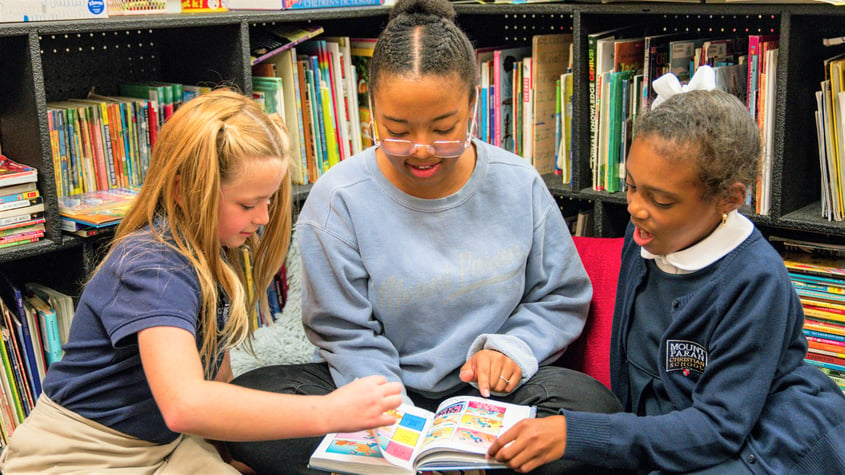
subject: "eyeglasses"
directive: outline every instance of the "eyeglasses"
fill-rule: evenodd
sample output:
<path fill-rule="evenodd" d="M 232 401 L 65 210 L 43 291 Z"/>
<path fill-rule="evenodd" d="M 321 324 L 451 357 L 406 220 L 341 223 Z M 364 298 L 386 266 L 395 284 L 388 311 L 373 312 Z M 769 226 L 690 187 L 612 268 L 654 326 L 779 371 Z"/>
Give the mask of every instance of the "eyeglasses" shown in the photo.
<path fill-rule="evenodd" d="M 375 144 L 383 150 L 388 155 L 396 157 L 406 157 L 415 153 L 419 149 L 424 149 L 430 154 L 442 158 L 457 158 L 462 154 L 471 143 L 475 130 L 477 124 L 476 119 L 477 99 L 473 108 L 472 119 L 467 131 L 467 135 L 464 141 L 454 140 L 437 140 L 429 144 L 420 144 L 407 140 L 389 138 L 382 140 L 377 138 Z"/>

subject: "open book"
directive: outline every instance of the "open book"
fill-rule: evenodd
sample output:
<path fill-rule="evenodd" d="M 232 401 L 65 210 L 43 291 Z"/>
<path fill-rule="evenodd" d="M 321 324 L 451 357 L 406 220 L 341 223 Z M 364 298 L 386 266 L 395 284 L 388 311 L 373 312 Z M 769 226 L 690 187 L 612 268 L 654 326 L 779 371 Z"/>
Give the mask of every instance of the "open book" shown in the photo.
<path fill-rule="evenodd" d="M 486 451 L 493 441 L 520 420 L 535 417 L 536 408 L 532 406 L 515 405 L 477 397 L 461 396 L 444 400 L 438 407 L 435 413 L 416 407 L 403 405 L 390 413 L 398 420 L 395 424 L 373 430 L 350 433 L 334 433 L 326 435 L 310 458 L 310 468 L 350 474 L 410 474 L 418 471 L 505 468 L 502 464 L 486 457 Z"/>

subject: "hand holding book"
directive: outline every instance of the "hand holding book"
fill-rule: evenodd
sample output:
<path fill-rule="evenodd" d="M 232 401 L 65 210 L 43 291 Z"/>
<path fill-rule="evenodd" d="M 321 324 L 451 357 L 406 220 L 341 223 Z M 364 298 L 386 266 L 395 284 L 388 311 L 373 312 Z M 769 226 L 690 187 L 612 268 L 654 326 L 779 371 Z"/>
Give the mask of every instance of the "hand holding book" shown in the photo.
<path fill-rule="evenodd" d="M 460 396 L 444 400 L 434 413 L 414 406 L 404 405 L 387 413 L 397 419 L 394 424 L 369 431 L 328 434 L 311 456 L 310 466 L 314 468 L 345 473 L 388 473 L 392 474 L 413 473 L 420 470 L 448 470 L 494 468 L 504 468 L 503 464 L 487 457 L 486 452 L 496 438 L 523 419 L 535 417 L 536 407 L 510 404 L 472 396 Z"/>
<path fill-rule="evenodd" d="M 514 427 L 508 430 L 495 440 L 488 450 L 487 455 L 499 462 L 504 463 L 513 468 L 525 473 L 529 472 L 540 466 L 563 457 L 566 445 L 566 418 L 561 415 L 533 419 L 518 422 Z"/>

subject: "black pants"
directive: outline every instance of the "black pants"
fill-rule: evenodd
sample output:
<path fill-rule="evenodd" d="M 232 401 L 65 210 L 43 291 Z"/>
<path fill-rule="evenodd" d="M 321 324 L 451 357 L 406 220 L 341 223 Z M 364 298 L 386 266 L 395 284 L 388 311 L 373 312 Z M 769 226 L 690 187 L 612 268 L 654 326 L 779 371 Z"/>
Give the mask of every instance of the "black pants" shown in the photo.
<path fill-rule="evenodd" d="M 507 396 L 495 398 L 500 401 L 537 407 L 537 418 L 559 414 L 559 409 L 605 413 L 618 412 L 623 409 L 615 396 L 601 383 L 585 374 L 560 367 L 548 366 L 541 368 L 531 379 Z M 262 475 L 289 474 L 321 474 L 325 472 L 308 469 L 308 459 L 323 437 L 256 442 L 231 442 L 227 444 L 232 457 L 248 465 Z M 336 389 L 326 363 L 271 366 L 253 370 L 236 378 L 234 384 L 256 389 L 280 393 L 307 395 L 324 395 Z M 606 470 L 572 461 L 557 460 L 536 469 L 533 473 L 556 475 L 567 474 L 593 474 L 610 473 Z M 433 411 L 442 399 L 431 400 L 409 391 L 409 396 L 418 407 Z M 448 396 L 467 395 L 480 396 L 478 390 L 467 384 L 463 389 Z M 506 474 L 509 470 L 496 470 L 495 474 Z"/>

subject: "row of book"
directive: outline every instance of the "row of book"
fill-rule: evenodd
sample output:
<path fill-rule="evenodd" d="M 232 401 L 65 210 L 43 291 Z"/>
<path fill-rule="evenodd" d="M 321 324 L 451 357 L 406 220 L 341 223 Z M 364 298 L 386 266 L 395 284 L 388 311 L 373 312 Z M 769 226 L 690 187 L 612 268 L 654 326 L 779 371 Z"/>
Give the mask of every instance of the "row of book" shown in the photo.
<path fill-rule="evenodd" d="M 176 83 L 152 82 L 144 83 L 124 84 L 120 86 L 120 96 L 106 96 L 91 94 L 84 98 L 73 98 L 62 101 L 54 101 L 47 104 L 48 122 L 57 193 L 59 197 L 102 190 L 140 186 L 148 168 L 152 149 L 161 126 L 183 102 L 211 89 L 204 87 L 184 85 Z"/>
<path fill-rule="evenodd" d="M 282 25 L 255 35 L 273 35 L 269 40 L 263 36 L 253 36 L 253 94 L 269 113 L 279 113 L 285 120 L 291 141 L 292 177 L 295 184 L 313 183 L 330 167 L 372 145 L 369 128 L 369 110 L 366 89 L 366 66 L 376 39 L 340 37 L 318 37 L 323 31 L 322 27 L 298 28 Z"/>
<path fill-rule="evenodd" d="M 0 389 L 0 441 L 4 447 L 15 429 L 30 413 L 42 391 L 41 382 L 49 366 L 62 357 L 62 346 L 67 340 L 74 309 L 73 297 L 38 283 L 27 283 L 21 286 L 14 283 L 6 276 L 0 276 L 0 318 Z"/>
<path fill-rule="evenodd" d="M 774 238 L 772 242 L 782 241 L 784 249 L 783 257 L 793 285 L 799 295 L 805 316 L 803 328 L 808 343 L 807 362 L 818 367 L 832 378 L 845 393 L 845 246 Z"/>
<path fill-rule="evenodd" d="M 828 220 L 841 221 L 845 218 L 845 104 L 845 53 L 841 53 L 824 60 L 824 78 L 820 84 L 820 90 L 815 92 L 816 106 L 815 114 L 819 156 L 821 191 L 820 199 L 822 216 Z"/>
<path fill-rule="evenodd" d="M 625 191 L 625 161 L 633 131 L 632 127 L 638 115 L 649 108 L 656 97 L 652 82 L 664 74 L 672 72 L 683 86 L 689 82 L 699 67 L 706 65 L 714 69 L 716 87 L 735 95 L 747 105 L 750 114 L 758 121 L 764 149 L 761 159 L 761 173 L 748 200 L 758 214 L 768 214 L 770 209 L 773 114 L 776 83 L 777 56 L 779 40 L 777 34 L 759 34 L 712 37 L 679 32 L 648 35 L 641 26 L 634 25 L 588 34 L 588 58 L 590 137 L 590 158 L 593 190 L 612 192 Z"/>
<path fill-rule="evenodd" d="M 87 97 L 48 102 L 48 125 L 51 141 L 51 149 L 62 230 L 85 237 L 101 234 L 105 228 L 119 223 L 140 189 L 149 167 L 152 149 L 162 125 L 185 102 L 196 96 L 211 91 L 210 87 L 165 82 L 128 83 L 120 86 L 120 96 L 106 96 L 91 94 Z"/>
<path fill-rule="evenodd" d="M 567 150 L 571 131 L 571 107 L 567 107 L 572 93 L 571 80 L 573 39 L 571 34 L 541 34 L 533 36 L 531 46 L 497 47 L 480 48 L 476 52 L 477 68 L 479 72 L 479 83 L 478 135 L 480 139 L 520 155 L 533 164 L 541 174 L 559 173 L 564 175 L 563 181 L 569 182 L 569 158 Z"/>
<path fill-rule="evenodd" d="M 0 249 L 36 242 L 42 239 L 45 234 L 45 212 L 44 199 L 37 188 L 38 173 L 35 168 L 14 161 L 0 153 Z"/>
<path fill-rule="evenodd" d="M 312 183 L 331 166 L 373 144 L 367 84 L 368 64 L 376 42 L 376 38 L 320 37 L 323 29 L 318 26 L 303 28 L 281 25 L 250 32 L 254 97 L 263 103 L 266 111 L 280 113 L 285 119 L 293 145 L 291 151 L 294 160 L 293 181 L 297 184 Z M 563 107 L 571 96 L 571 34 L 534 35 L 531 46 L 514 48 L 492 47 L 477 50 L 476 60 L 480 74 L 477 135 L 482 139 L 524 156 L 542 173 L 568 173 L 571 107 Z M 569 111 L 564 121 L 564 109 Z M 539 120 L 548 116 L 553 120 Z"/>

